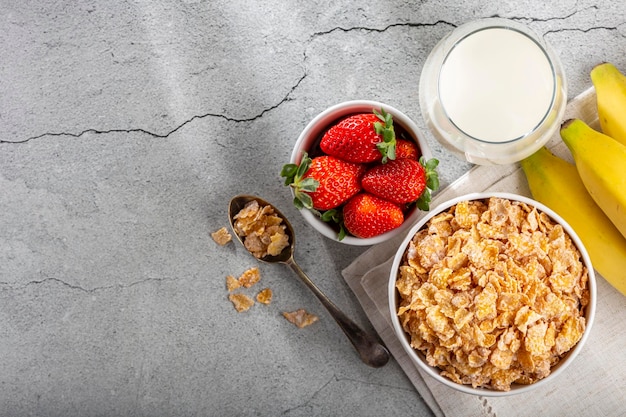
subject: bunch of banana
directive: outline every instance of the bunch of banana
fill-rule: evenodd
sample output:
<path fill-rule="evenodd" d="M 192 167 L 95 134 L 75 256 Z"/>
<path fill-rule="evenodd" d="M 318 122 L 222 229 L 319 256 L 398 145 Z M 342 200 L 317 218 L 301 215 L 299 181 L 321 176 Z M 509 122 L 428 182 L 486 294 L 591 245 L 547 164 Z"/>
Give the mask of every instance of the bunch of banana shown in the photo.
<path fill-rule="evenodd" d="M 571 164 L 555 156 L 544 148 L 522 161 L 521 165 L 528 181 L 533 197 L 558 213 L 574 228 L 586 247 L 595 269 L 622 294 L 626 295 L 626 77 L 611 63 L 603 63 L 593 68 L 590 74 L 597 94 L 597 107 L 602 133 L 593 129 L 580 119 L 569 119 L 561 125 L 560 135 L 572 154 L 575 164 Z"/>
<path fill-rule="evenodd" d="M 626 239 L 626 146 L 606 135 L 595 130 L 579 119 L 572 119 L 563 123 L 560 132 L 562 138 L 572 154 L 580 177 L 587 190 L 593 199 Z"/>
<path fill-rule="evenodd" d="M 520 162 L 528 181 L 533 198 L 555 211 L 571 225 L 579 236 L 588 252 L 595 269 L 612 285 L 626 296 L 626 240 L 590 196 L 578 173 L 576 166 L 552 154 L 546 147 Z"/>
<path fill-rule="evenodd" d="M 603 63 L 594 67 L 590 73 L 591 80 L 596 91 L 598 115 L 602 132 L 623 144 L 626 145 L 626 77 L 612 63 Z"/>

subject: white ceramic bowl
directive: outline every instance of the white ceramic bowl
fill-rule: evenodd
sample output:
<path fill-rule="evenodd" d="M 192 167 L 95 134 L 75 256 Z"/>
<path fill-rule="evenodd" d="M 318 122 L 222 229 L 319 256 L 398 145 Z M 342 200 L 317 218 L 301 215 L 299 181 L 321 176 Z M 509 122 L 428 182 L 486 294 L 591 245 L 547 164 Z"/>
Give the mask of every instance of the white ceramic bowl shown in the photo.
<path fill-rule="evenodd" d="M 299 164 L 304 150 L 310 154 L 313 147 L 317 145 L 326 131 L 340 120 L 350 115 L 361 113 L 371 113 L 374 109 L 378 110 L 382 108 L 393 116 L 394 125 L 398 134 L 398 125 L 402 129 L 417 143 L 420 152 L 427 160 L 433 157 L 424 137 L 414 122 L 399 110 L 389 105 L 375 101 L 365 100 L 355 100 L 340 103 L 327 109 L 311 120 L 302 132 L 296 142 L 290 159 L 291 163 Z M 380 243 L 407 231 L 416 220 L 420 211 L 416 208 L 406 216 L 402 225 L 397 228 L 380 235 L 370 238 L 359 238 L 347 235 L 340 242 L 346 244 L 360 246 L 366 246 Z M 313 213 L 306 209 L 299 210 L 307 222 L 320 233 L 330 239 L 338 241 L 336 229 L 320 219 Z"/>
<path fill-rule="evenodd" d="M 408 355 L 415 364 L 433 378 L 447 386 L 464 393 L 482 396 L 500 397 L 528 392 L 542 386 L 550 384 L 571 364 L 582 349 L 590 333 L 595 315 L 597 292 L 594 270 L 587 252 L 583 244 L 570 225 L 557 214 L 546 206 L 536 201 L 526 197 L 509 193 L 472 193 L 452 199 L 434 208 L 411 229 L 397 251 L 391 269 L 388 290 L 390 311 L 393 328 L 402 346 Z M 586 327 L 582 336 L 578 343 L 561 359 L 559 363 L 551 368 L 551 373 L 547 377 L 529 385 L 512 384 L 510 391 L 499 391 L 482 388 L 474 388 L 470 385 L 462 385 L 440 375 L 440 369 L 428 365 L 424 355 L 410 346 L 410 340 L 401 325 L 397 313 L 398 294 L 395 287 L 397 274 L 405 251 L 415 234 L 433 217 L 462 201 L 481 200 L 491 197 L 500 197 L 515 201 L 520 201 L 537 208 L 563 227 L 581 253 L 582 260 L 588 271 L 588 287 L 591 299 L 585 309 Z"/>

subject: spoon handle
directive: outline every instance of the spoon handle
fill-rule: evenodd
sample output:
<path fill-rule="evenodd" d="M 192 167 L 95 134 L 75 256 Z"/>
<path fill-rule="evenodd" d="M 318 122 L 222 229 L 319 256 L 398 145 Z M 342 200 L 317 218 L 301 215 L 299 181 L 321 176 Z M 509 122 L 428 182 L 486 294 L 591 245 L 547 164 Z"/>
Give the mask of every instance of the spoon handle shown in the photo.
<path fill-rule="evenodd" d="M 287 263 L 315 295 L 328 311 L 354 346 L 363 362 L 372 367 L 379 367 L 383 366 L 388 362 L 390 355 L 387 349 L 379 342 L 377 337 L 366 332 L 355 323 L 328 298 L 310 279 L 292 258 Z"/>

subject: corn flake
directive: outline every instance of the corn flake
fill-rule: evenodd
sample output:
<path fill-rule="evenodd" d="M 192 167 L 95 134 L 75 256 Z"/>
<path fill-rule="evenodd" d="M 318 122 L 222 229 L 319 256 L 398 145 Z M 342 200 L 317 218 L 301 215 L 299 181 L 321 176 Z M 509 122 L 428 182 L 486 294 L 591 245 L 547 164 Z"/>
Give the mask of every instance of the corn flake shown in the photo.
<path fill-rule="evenodd" d="M 283 222 L 282 218 L 276 214 L 274 208 L 270 205 L 261 206 L 256 200 L 250 200 L 233 218 L 234 222 L 233 227 L 238 236 L 243 237 L 244 247 L 258 259 L 268 256 L 278 256 L 289 244 L 289 237 L 286 232 L 286 226 Z"/>
<path fill-rule="evenodd" d="M 249 288 L 255 284 L 260 280 L 260 272 L 258 267 L 252 267 L 242 273 L 242 274 L 238 279 L 239 283 L 245 288 Z"/>
<path fill-rule="evenodd" d="M 273 291 L 269 288 L 265 288 L 258 293 L 256 297 L 257 301 L 263 304 L 268 305 L 270 304 L 273 296 Z"/>
<path fill-rule="evenodd" d="M 292 312 L 282 312 L 283 316 L 290 322 L 295 325 L 299 328 L 303 328 L 308 326 L 318 321 L 318 317 L 316 315 L 308 313 L 305 309 L 299 309 Z"/>
<path fill-rule="evenodd" d="M 231 235 L 226 228 L 227 227 L 223 227 L 210 234 L 215 242 L 221 246 L 223 246 L 230 242 L 232 240 L 232 236 Z"/>
<path fill-rule="evenodd" d="M 241 282 L 231 275 L 226 276 L 226 283 L 227 289 L 230 293 L 231 292 L 241 287 Z"/>
<path fill-rule="evenodd" d="M 238 293 L 228 295 L 230 300 L 238 312 L 242 312 L 246 311 L 251 308 L 254 304 L 254 300 L 244 294 Z"/>

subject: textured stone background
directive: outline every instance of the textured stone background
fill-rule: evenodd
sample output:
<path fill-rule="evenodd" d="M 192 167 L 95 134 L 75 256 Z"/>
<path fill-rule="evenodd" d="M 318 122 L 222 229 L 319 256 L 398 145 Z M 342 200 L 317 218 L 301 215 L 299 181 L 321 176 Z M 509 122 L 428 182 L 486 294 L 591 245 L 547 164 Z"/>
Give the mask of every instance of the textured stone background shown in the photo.
<path fill-rule="evenodd" d="M 430 415 L 396 362 L 376 371 L 363 365 L 335 323 L 291 272 L 283 266 L 260 264 L 263 284 L 275 290 L 274 302 L 237 315 L 228 300 L 223 278 L 258 264 L 234 243 L 222 249 L 213 243 L 208 233 L 227 224 L 226 202 L 237 193 L 257 193 L 277 205 L 291 218 L 299 238 L 295 258 L 319 286 L 356 321 L 369 328 L 365 316 L 339 272 L 364 250 L 333 242 L 313 232 L 293 206 L 278 174 L 302 128 L 326 107 L 350 99 L 374 99 L 401 109 L 424 130 L 440 167 L 444 187 L 470 168 L 445 152 L 425 129 L 419 108 L 417 87 L 423 62 L 437 41 L 456 26 L 473 19 L 496 16 L 514 19 L 536 30 L 560 53 L 572 98 L 591 86 L 588 74 L 594 64 L 607 60 L 626 70 L 625 5 L 618 1 L 462 1 L 454 5 L 438 0 L 413 2 L 309 1 L 67 1 L 45 2 L 4 0 L 0 9 L 0 415 L 14 416 L 317 415 Z M 321 316 L 318 324 L 300 331 L 280 317 L 281 311 L 303 307 Z"/>

